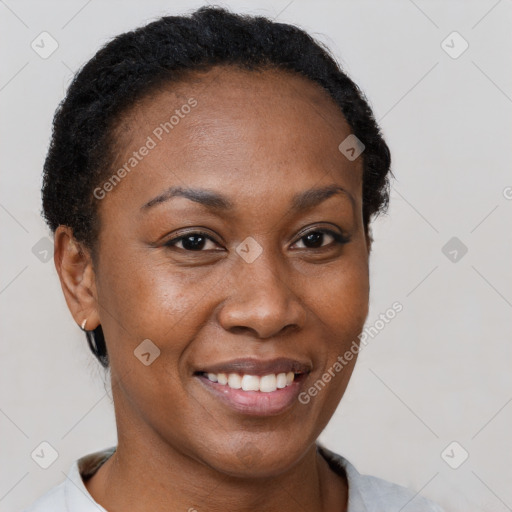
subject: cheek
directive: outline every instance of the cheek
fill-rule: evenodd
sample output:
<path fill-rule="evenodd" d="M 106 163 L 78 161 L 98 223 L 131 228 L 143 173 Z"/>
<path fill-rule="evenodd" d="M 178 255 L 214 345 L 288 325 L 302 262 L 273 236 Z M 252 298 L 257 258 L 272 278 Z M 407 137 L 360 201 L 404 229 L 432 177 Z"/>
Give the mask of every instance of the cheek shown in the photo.
<path fill-rule="evenodd" d="M 363 326 L 368 313 L 369 301 L 369 281 L 367 260 L 362 257 L 351 262 L 348 259 L 340 262 L 327 271 L 325 268 L 318 270 L 316 276 L 310 275 L 305 280 L 307 290 L 305 294 L 315 313 L 321 321 L 321 325 L 327 330 L 326 338 L 331 340 L 331 348 L 342 349 L 345 344 L 350 344 L 359 333 Z"/>
<path fill-rule="evenodd" d="M 327 273 L 323 268 L 314 279 L 309 278 L 308 294 L 312 310 L 318 319 L 317 327 L 324 342 L 315 349 L 319 371 L 315 373 L 309 388 L 312 404 L 321 423 L 328 421 L 344 393 L 353 371 L 357 359 L 359 338 L 368 314 L 369 306 L 369 281 L 367 260 L 362 251 L 359 258 L 346 259 Z M 338 363 L 341 357 L 343 364 Z"/>
<path fill-rule="evenodd" d="M 182 273 L 172 270 L 170 266 L 141 264 L 143 259 L 141 255 L 104 267 L 103 275 L 107 277 L 103 280 L 100 292 L 104 290 L 102 309 L 102 324 L 105 332 L 112 369 L 112 381 L 118 383 L 118 403 L 129 403 L 154 425 L 156 429 L 169 438 L 173 438 L 173 432 L 181 432 L 181 421 L 174 415 L 162 415 L 162 407 L 168 406 L 173 410 L 180 410 L 185 415 L 190 414 L 191 403 L 184 390 L 185 375 L 181 363 L 207 312 L 208 297 L 204 292 L 205 288 L 189 282 Z"/>
<path fill-rule="evenodd" d="M 360 334 L 364 326 L 368 312 L 369 289 L 367 272 L 363 266 L 346 272 L 340 270 L 336 275 L 326 276 L 321 292 L 315 287 L 316 292 L 310 291 L 315 304 L 315 315 L 319 318 L 318 327 L 321 337 L 324 341 L 315 351 L 318 368 L 300 398 L 307 407 L 311 407 L 311 417 L 320 429 L 318 433 L 325 427 L 337 408 L 345 392 L 356 364 Z"/>
<path fill-rule="evenodd" d="M 144 264 L 144 258 L 148 259 L 146 255 L 140 255 L 132 259 L 125 259 L 104 269 L 99 294 L 106 308 L 110 310 L 130 333 L 137 337 L 147 337 L 151 334 L 159 338 L 172 327 L 179 327 L 184 319 L 200 309 L 202 298 L 203 304 L 207 297 L 203 297 L 205 293 L 206 284 L 202 287 L 190 279 L 191 272 L 182 272 L 164 264 Z"/>
<path fill-rule="evenodd" d="M 119 373 L 134 369 L 137 374 L 145 369 L 152 369 L 140 378 L 150 378 L 149 389 L 169 389 L 169 385 L 178 386 L 180 382 L 179 378 L 180 364 L 191 340 L 195 338 L 198 329 L 203 323 L 209 312 L 208 305 L 211 297 L 208 293 L 208 283 L 190 281 L 190 273 L 180 272 L 168 265 L 153 265 L 143 264 L 143 255 L 122 260 L 113 259 L 111 264 L 102 266 L 102 276 L 98 289 L 102 326 L 105 334 L 112 370 L 117 366 Z M 136 357 L 139 347 L 145 347 L 140 343 L 144 343 L 159 357 L 147 368 Z M 159 365 L 163 374 L 158 376 L 154 375 Z M 173 378 L 164 372 L 172 372 Z"/>

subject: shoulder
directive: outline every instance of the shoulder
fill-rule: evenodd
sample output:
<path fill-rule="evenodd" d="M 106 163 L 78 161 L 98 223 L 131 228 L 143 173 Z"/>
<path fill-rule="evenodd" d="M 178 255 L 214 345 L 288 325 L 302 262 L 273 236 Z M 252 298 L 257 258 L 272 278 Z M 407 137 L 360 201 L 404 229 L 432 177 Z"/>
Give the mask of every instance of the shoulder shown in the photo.
<path fill-rule="evenodd" d="M 399 510 L 403 512 L 444 512 L 442 508 L 437 504 L 404 487 L 377 477 L 361 474 L 357 470 L 347 459 L 318 444 L 319 451 L 327 460 L 333 469 L 339 472 L 344 472 L 347 478 L 349 499 L 347 512 L 395 512 Z"/>
<path fill-rule="evenodd" d="M 85 486 L 83 479 L 92 476 L 103 463 L 112 455 L 116 448 L 112 447 L 104 450 L 89 454 L 73 462 L 68 472 L 64 481 L 52 488 L 31 504 L 29 508 L 26 508 L 23 512 L 106 512 L 92 497 Z"/>

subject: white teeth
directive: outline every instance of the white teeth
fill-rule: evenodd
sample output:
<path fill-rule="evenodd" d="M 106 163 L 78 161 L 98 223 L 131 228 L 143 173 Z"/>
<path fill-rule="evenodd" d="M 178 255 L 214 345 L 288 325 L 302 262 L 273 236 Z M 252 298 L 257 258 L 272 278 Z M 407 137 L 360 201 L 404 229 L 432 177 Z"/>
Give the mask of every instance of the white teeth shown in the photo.
<path fill-rule="evenodd" d="M 242 380 L 241 376 L 235 373 L 231 373 L 228 377 L 228 386 L 234 389 L 240 389 L 242 386 Z"/>
<path fill-rule="evenodd" d="M 279 373 L 277 376 L 276 383 L 276 387 L 279 389 L 286 387 L 287 383 L 286 373 Z"/>
<path fill-rule="evenodd" d="M 259 390 L 260 378 L 256 376 L 250 375 L 244 375 L 242 378 L 242 389 L 245 391 L 257 391 Z"/>
<path fill-rule="evenodd" d="M 277 379 L 276 375 L 272 374 L 268 375 L 266 375 L 260 378 L 260 385 L 259 387 L 261 392 L 272 392 L 276 390 L 277 388 Z"/>
<path fill-rule="evenodd" d="M 292 384 L 294 380 L 295 376 L 294 372 L 283 373 L 276 374 L 268 374 L 261 377 L 247 374 L 242 376 L 236 373 L 229 373 L 231 374 L 221 373 L 217 374 L 213 373 L 207 373 L 206 376 L 211 382 L 217 382 L 222 385 L 226 385 L 233 389 L 241 389 L 244 391 L 258 391 L 267 393 L 282 389 Z"/>

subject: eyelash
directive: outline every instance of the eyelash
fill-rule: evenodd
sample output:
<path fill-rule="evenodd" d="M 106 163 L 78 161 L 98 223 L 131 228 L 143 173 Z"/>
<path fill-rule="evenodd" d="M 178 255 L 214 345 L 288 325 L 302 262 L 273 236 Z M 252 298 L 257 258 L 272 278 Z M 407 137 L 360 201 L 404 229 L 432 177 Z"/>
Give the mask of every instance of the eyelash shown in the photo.
<path fill-rule="evenodd" d="M 311 248 L 305 247 L 305 249 L 314 250 L 320 250 L 331 245 L 343 245 L 350 242 L 350 238 L 335 231 L 327 229 L 314 229 L 301 236 L 297 241 L 297 242 L 304 239 L 307 236 L 313 233 L 320 233 L 332 236 L 334 240 L 331 244 L 323 245 L 318 248 Z M 204 232 L 200 231 L 193 231 L 170 240 L 164 244 L 167 247 L 175 247 L 180 241 L 192 236 L 201 236 L 215 243 L 217 243 L 211 236 Z M 177 248 L 181 251 L 184 251 L 190 253 L 194 253 L 207 252 L 204 250 L 199 250 L 195 251 L 182 248 Z"/>

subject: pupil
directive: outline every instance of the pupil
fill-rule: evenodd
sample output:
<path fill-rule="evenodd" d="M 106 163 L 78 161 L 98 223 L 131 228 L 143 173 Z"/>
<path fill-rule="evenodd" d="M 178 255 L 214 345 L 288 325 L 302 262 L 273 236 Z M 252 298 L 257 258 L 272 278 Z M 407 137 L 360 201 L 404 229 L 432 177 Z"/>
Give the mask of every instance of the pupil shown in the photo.
<path fill-rule="evenodd" d="M 206 238 L 200 235 L 191 235 L 184 238 L 182 242 L 185 249 L 190 250 L 194 250 L 201 249 L 204 245 L 205 239 Z M 196 242 L 192 242 L 190 241 L 196 238 Z"/>
<path fill-rule="evenodd" d="M 308 241 L 313 243 L 309 246 L 318 247 L 322 245 L 322 241 L 323 233 L 318 232 L 314 232 L 307 235 L 306 234 L 306 238 Z"/>

